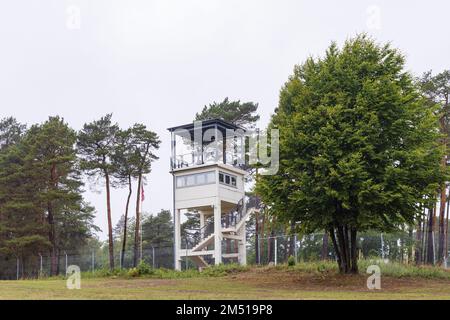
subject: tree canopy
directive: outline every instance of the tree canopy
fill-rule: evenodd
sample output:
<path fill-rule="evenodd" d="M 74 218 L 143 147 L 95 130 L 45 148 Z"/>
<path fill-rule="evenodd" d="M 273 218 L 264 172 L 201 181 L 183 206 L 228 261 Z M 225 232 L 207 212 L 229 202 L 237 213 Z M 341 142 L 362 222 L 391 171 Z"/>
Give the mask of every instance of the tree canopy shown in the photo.
<path fill-rule="evenodd" d="M 221 102 L 214 102 L 204 107 L 200 113 L 196 113 L 195 120 L 203 120 L 214 119 L 218 118 L 236 125 L 245 127 L 249 128 L 253 128 L 256 122 L 261 117 L 256 113 L 258 108 L 258 104 L 253 102 L 247 102 L 241 103 L 240 100 L 234 101 L 230 101 L 227 97 Z"/>
<path fill-rule="evenodd" d="M 445 171 L 439 166 L 443 151 L 438 141 L 440 137 L 435 107 L 425 102 L 411 75 L 404 70 L 405 58 L 400 52 L 388 44 L 382 46 L 364 34 L 347 41 L 341 49 L 333 42 L 322 58 L 308 58 L 304 63 L 295 67 L 294 72 L 280 92 L 279 104 L 268 127 L 280 129 L 280 169 L 276 175 L 260 177 L 257 182 L 257 191 L 274 214 L 280 219 L 295 221 L 306 232 L 325 230 L 330 232 L 341 272 L 357 272 L 356 232 L 370 229 L 391 230 L 404 223 L 413 223 L 427 199 L 434 201 L 435 192 L 445 178 Z"/>

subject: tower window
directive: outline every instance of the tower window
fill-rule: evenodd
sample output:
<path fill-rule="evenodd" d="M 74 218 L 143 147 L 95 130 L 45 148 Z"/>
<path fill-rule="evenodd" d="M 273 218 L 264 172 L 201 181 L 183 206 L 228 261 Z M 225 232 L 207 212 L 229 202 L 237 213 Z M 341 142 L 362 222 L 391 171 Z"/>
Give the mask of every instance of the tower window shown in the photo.
<path fill-rule="evenodd" d="M 223 184 L 228 186 L 237 187 L 237 177 L 233 175 L 228 174 L 223 172 L 219 172 L 219 183 Z"/>
<path fill-rule="evenodd" d="M 213 171 L 210 171 L 206 172 L 187 175 L 179 176 L 176 179 L 176 187 L 179 188 L 189 187 L 210 184 L 212 184 L 216 182 L 215 177 L 215 172 Z"/>

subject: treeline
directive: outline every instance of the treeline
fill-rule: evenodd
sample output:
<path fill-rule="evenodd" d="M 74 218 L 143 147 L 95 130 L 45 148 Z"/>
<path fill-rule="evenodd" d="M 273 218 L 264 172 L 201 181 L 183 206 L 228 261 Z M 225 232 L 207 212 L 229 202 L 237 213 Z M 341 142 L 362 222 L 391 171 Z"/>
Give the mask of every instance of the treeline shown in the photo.
<path fill-rule="evenodd" d="M 25 265 L 37 265 L 39 255 L 51 256 L 50 276 L 59 274 L 59 261 L 63 252 L 75 252 L 91 240 L 98 228 L 93 223 L 95 209 L 83 199 L 84 184 L 83 175 L 87 175 L 94 184 L 103 179 L 106 192 L 109 244 L 109 254 L 110 268 L 114 268 L 114 246 L 111 215 L 111 188 L 127 186 L 128 190 L 127 202 L 125 206 L 125 216 L 127 216 L 134 182 L 137 190 L 134 238 L 134 265 L 137 264 L 140 236 L 139 231 L 141 190 L 146 174 L 150 173 L 152 160 L 158 159 L 153 152 L 159 148 L 160 142 L 157 135 L 142 124 L 136 124 L 127 129 L 122 129 L 110 119 L 113 117 L 109 114 L 100 119 L 84 125 L 81 131 L 77 132 L 73 129 L 60 117 L 51 117 L 42 124 L 35 124 L 29 128 L 11 117 L 0 120 L 0 263 L 18 259 L 23 271 Z M 127 229 L 126 224 L 122 230 L 126 235 Z M 125 248 L 127 235 L 122 244 Z"/>

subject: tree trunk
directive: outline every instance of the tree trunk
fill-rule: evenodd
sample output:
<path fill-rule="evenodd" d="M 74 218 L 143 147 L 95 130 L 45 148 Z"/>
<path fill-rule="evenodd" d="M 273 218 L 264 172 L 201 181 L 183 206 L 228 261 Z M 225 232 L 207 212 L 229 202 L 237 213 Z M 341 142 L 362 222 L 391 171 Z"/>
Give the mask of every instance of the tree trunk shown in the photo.
<path fill-rule="evenodd" d="M 358 273 L 358 269 L 357 262 L 358 259 L 357 254 L 357 229 L 346 225 L 339 225 L 335 226 L 336 231 L 330 229 L 330 233 L 337 258 L 340 273 L 347 274 L 354 274 Z"/>
<path fill-rule="evenodd" d="M 410 225 L 408 227 L 408 234 L 407 253 L 407 261 L 410 265 L 413 259 L 413 227 L 414 226 Z"/>
<path fill-rule="evenodd" d="M 450 205 L 450 198 L 448 198 L 447 201 L 447 206 L 445 222 L 445 226 L 444 241 L 444 257 L 447 261 L 448 259 L 448 224 Z"/>
<path fill-rule="evenodd" d="M 435 213 L 435 207 L 432 208 L 434 209 L 430 210 L 429 209 L 428 221 L 428 225 L 427 254 L 427 260 L 426 260 L 428 264 L 434 264 L 434 241 L 433 237 L 434 225 L 434 217 L 433 210 Z"/>
<path fill-rule="evenodd" d="M 446 190 L 445 183 L 441 188 L 440 204 L 439 217 L 439 236 L 438 257 L 438 261 L 439 265 L 442 265 L 444 261 L 445 243 L 445 218 L 446 196 Z M 444 167 L 445 165 L 445 157 L 444 159 Z"/>
<path fill-rule="evenodd" d="M 139 174 L 138 179 L 138 186 L 137 190 L 136 207 L 135 235 L 134 250 L 133 263 L 133 267 L 137 267 L 139 258 L 140 238 L 140 206 L 142 182 L 142 174 Z"/>
<path fill-rule="evenodd" d="M 422 218 L 423 217 L 419 218 L 417 227 L 416 232 L 416 236 L 415 255 L 415 263 L 416 265 L 420 265 L 422 261 Z"/>
<path fill-rule="evenodd" d="M 265 227 L 266 213 L 264 209 L 263 213 L 263 217 L 262 220 L 260 236 L 260 250 L 259 248 L 260 256 L 260 263 L 262 263 L 261 259 L 261 255 L 264 251 L 264 239 Z"/>
<path fill-rule="evenodd" d="M 333 245 L 336 256 L 336 258 L 338 265 L 340 273 L 343 273 L 343 270 L 341 269 L 342 265 L 342 259 L 339 248 L 336 238 L 335 230 L 332 227 L 329 231 L 329 232 Z"/>
<path fill-rule="evenodd" d="M 353 228 L 350 228 L 350 239 L 351 243 L 350 244 L 351 248 L 350 253 L 351 265 L 350 272 L 354 274 L 358 274 L 358 266 L 357 247 L 357 232 L 356 228 L 351 227 Z"/>
<path fill-rule="evenodd" d="M 439 265 L 442 265 L 444 261 L 445 243 L 445 216 L 446 194 L 446 186 L 444 182 L 440 189 L 440 199 L 439 222 L 439 233 L 438 240 L 439 238 L 438 253 L 438 261 Z M 446 117 L 441 115 L 440 122 L 440 126 L 441 132 L 445 135 L 442 139 L 442 144 L 444 147 L 447 154 L 447 134 Z M 441 160 L 441 166 L 445 171 L 447 164 L 447 158 L 445 153 Z"/>
<path fill-rule="evenodd" d="M 430 209 L 425 209 L 424 212 L 424 219 L 422 223 L 422 231 L 423 229 L 422 236 L 422 264 L 425 264 L 427 261 L 427 248 L 428 229 L 429 221 L 428 223 L 429 213 Z"/>
<path fill-rule="evenodd" d="M 125 211 L 124 221 L 123 238 L 121 256 L 121 265 L 123 268 L 124 264 L 125 252 L 126 248 L 127 234 L 127 227 L 128 217 L 129 205 L 132 193 L 132 187 L 131 176 L 128 176 L 128 180 L 129 192 L 127 198 L 126 206 Z"/>
<path fill-rule="evenodd" d="M 255 260 L 256 264 L 260 264 L 259 253 L 259 214 L 257 210 L 255 213 L 255 245 L 254 243 L 255 251 Z"/>
<path fill-rule="evenodd" d="M 109 255 L 110 269 L 113 270 L 114 268 L 114 252 L 113 233 L 112 223 L 111 210 L 111 206 L 110 199 L 111 201 L 110 186 L 110 179 L 109 174 L 107 170 L 104 170 L 106 185 L 107 207 L 108 232 L 109 244 Z"/>
<path fill-rule="evenodd" d="M 53 276 L 57 274 L 57 255 L 56 257 L 57 251 L 56 236 L 55 223 L 55 219 L 52 201 L 48 201 L 47 204 L 48 219 L 49 229 L 49 241 L 51 245 L 50 254 L 51 265 L 50 266 L 50 275 Z M 53 164 L 50 170 L 50 180 L 49 182 L 51 190 L 55 190 L 57 183 L 57 177 L 56 166 L 57 165 Z"/>
<path fill-rule="evenodd" d="M 55 229 L 54 219 L 53 208 L 50 202 L 48 202 L 47 205 L 48 216 L 49 232 L 49 241 L 51 245 L 50 252 L 50 276 L 55 276 L 57 273 L 57 259 Z"/>
<path fill-rule="evenodd" d="M 295 221 L 293 220 L 291 220 L 290 229 L 290 235 L 289 252 L 289 256 L 295 256 L 295 244 L 296 246 L 295 239 L 295 234 L 294 236 L 295 230 Z"/>

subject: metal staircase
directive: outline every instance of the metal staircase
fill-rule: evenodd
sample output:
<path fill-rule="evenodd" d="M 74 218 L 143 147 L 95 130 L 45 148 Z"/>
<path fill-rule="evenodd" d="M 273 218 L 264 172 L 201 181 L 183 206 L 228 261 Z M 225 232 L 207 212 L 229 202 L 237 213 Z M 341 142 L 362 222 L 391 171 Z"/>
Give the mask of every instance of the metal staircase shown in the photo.
<path fill-rule="evenodd" d="M 185 230 L 186 233 L 185 242 L 184 256 L 188 257 L 200 268 L 207 267 L 212 261 L 212 256 L 214 253 L 213 247 L 216 234 L 214 232 L 214 221 L 211 219 L 201 228 Z M 252 196 L 253 197 L 246 196 L 239 201 L 235 208 L 222 216 L 221 221 L 221 238 L 230 240 L 241 241 L 246 240 L 239 236 L 241 228 L 245 226 L 245 222 L 249 216 L 261 208 L 261 203 L 259 198 Z M 237 258 L 238 254 L 237 252 L 222 253 L 222 258 Z"/>

